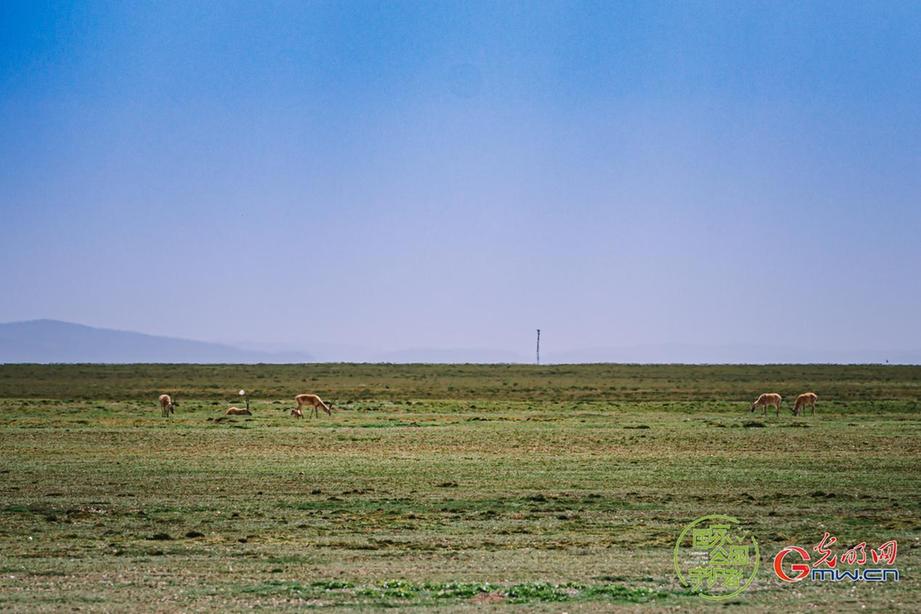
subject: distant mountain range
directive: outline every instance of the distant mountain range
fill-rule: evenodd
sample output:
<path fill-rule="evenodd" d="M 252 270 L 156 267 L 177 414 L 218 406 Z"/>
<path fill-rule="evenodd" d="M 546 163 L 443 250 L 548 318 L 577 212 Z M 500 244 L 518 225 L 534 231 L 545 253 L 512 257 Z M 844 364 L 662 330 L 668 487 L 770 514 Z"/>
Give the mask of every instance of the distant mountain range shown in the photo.
<path fill-rule="evenodd" d="M 310 354 L 274 344 L 242 341 L 232 345 L 197 341 L 100 328 L 52 320 L 31 321 L 0 324 L 0 363 L 135 363 L 293 363 L 318 362 L 462 363 L 529 363 L 531 359 L 515 352 L 486 348 L 416 348 L 382 353 L 360 347 L 317 344 Z M 921 364 L 921 351 L 893 351 L 871 350 L 842 351 L 753 345 L 712 346 L 688 344 L 662 344 L 624 347 L 604 347 L 555 352 L 549 349 L 541 353 L 544 364 L 591 363 L 651 363 L 720 364 L 811 363 L 864 364 L 870 363 Z"/>
<path fill-rule="evenodd" d="M 307 354 L 295 352 L 268 352 L 237 348 L 233 346 L 92 327 L 53 320 L 35 320 L 22 322 L 0 324 L 0 363 L 236 363 L 295 363 L 312 361 L 312 357 Z"/>

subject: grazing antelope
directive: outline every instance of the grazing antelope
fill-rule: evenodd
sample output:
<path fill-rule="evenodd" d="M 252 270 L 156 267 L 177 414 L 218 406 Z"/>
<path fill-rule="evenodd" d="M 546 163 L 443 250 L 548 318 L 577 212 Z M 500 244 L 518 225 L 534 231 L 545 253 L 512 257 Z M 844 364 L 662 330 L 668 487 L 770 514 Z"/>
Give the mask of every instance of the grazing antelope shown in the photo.
<path fill-rule="evenodd" d="M 173 401 L 169 394 L 160 394 L 159 401 L 161 409 L 161 416 L 166 417 L 174 413 L 174 408 L 179 405 Z"/>
<path fill-rule="evenodd" d="M 812 392 L 808 392 L 800 394 L 796 397 L 793 410 L 793 415 L 799 415 L 801 410 L 805 415 L 805 410 L 807 406 L 811 406 L 813 416 L 815 413 L 815 406 L 817 399 L 817 395 Z"/>
<path fill-rule="evenodd" d="M 765 414 L 766 416 L 767 406 L 774 406 L 776 409 L 776 415 L 779 416 L 782 399 L 781 395 L 776 393 L 763 393 L 751 404 L 750 412 L 754 412 L 756 408 L 760 406 Z"/>
<path fill-rule="evenodd" d="M 253 415 L 249 408 L 243 409 L 232 406 L 226 410 L 225 415 Z"/>
<path fill-rule="evenodd" d="M 312 411 L 314 416 L 318 416 L 318 408 L 322 408 L 329 416 L 332 413 L 330 407 L 318 396 L 314 394 L 299 394 L 294 398 L 297 405 L 296 409 L 299 410 L 305 405 L 312 406 L 313 410 Z"/>
<path fill-rule="evenodd" d="M 292 408 L 290 414 L 290 415 L 294 416 L 298 418 L 303 418 L 303 413 L 301 409 L 299 408 Z"/>

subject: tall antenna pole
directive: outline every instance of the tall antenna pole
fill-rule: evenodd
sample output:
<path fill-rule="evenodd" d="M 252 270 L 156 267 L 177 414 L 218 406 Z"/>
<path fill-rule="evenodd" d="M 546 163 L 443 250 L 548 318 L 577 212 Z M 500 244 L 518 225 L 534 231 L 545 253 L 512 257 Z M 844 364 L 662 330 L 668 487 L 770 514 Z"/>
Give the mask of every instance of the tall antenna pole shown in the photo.
<path fill-rule="evenodd" d="M 537 329 L 537 335 L 536 356 L 536 364 L 540 365 L 540 329 Z"/>

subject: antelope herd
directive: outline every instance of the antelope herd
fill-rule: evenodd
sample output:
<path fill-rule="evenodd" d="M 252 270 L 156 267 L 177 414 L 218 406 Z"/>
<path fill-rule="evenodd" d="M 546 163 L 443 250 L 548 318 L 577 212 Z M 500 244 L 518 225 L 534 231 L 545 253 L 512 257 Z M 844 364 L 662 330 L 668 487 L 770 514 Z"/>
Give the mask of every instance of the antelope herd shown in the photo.
<path fill-rule="evenodd" d="M 290 409 L 290 415 L 299 418 L 304 418 L 303 407 L 307 406 L 311 407 L 312 417 L 318 417 L 320 408 L 330 417 L 334 408 L 325 402 L 317 394 L 305 393 L 297 395 L 294 399 L 296 407 Z M 760 406 L 763 416 L 767 414 L 768 407 L 775 407 L 775 416 L 779 417 L 782 403 L 782 396 L 777 393 L 762 393 L 750 406 L 751 414 Z M 805 392 L 795 397 L 792 413 L 794 416 L 805 415 L 806 408 L 810 407 L 814 416 L 817 396 L 814 392 Z M 169 394 L 162 394 L 159 398 L 161 410 L 161 416 L 167 417 L 175 413 L 175 409 L 178 405 Z M 253 415 L 246 399 L 246 407 L 242 409 L 234 406 L 229 407 L 225 412 L 225 416 L 242 415 Z M 243 396 L 243 390 L 239 393 Z"/>
<path fill-rule="evenodd" d="M 333 407 L 329 404 L 323 401 L 318 395 L 306 393 L 297 395 L 294 400 L 298 405 L 290 410 L 290 415 L 303 419 L 303 407 L 308 406 L 312 407 L 313 416 L 319 416 L 318 410 L 321 409 L 328 415 L 332 415 Z M 175 413 L 175 407 L 179 405 L 172 398 L 169 394 L 162 394 L 158 397 L 161 409 L 161 416 L 166 417 Z M 242 408 L 234 406 L 229 407 L 224 413 L 225 416 L 246 415 L 254 415 L 249 406 L 249 400 L 245 399 L 246 407 Z M 241 390 L 241 397 L 244 393 Z"/>
<path fill-rule="evenodd" d="M 753 402 L 750 408 L 750 412 L 754 412 L 758 406 L 762 408 L 763 415 L 767 413 L 767 408 L 771 406 L 775 407 L 776 413 L 775 415 L 779 417 L 782 403 L 782 398 L 780 394 L 774 393 L 763 393 Z M 813 392 L 806 392 L 799 395 L 795 398 L 792 414 L 796 416 L 802 412 L 805 416 L 805 410 L 808 405 L 812 410 L 812 415 L 815 415 L 815 407 L 817 399 L 817 395 Z"/>

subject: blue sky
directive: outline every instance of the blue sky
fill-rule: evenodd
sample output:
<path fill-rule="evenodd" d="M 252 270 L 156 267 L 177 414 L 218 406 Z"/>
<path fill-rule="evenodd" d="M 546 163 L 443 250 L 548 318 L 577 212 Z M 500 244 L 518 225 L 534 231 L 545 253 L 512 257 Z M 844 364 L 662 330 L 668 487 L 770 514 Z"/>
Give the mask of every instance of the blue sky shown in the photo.
<path fill-rule="evenodd" d="M 921 8 L 916 2 L 537 2 L 288 2 L 6 2 L 0 4 L 0 275 L 8 292 L 0 302 L 0 322 L 45 317 L 198 339 L 261 341 L 302 348 L 334 343 L 383 351 L 407 348 L 494 348 L 530 355 L 535 327 L 543 328 L 546 346 L 559 350 L 644 344 L 766 344 L 829 349 L 916 349 L 921 347 L 921 240 Z"/>

